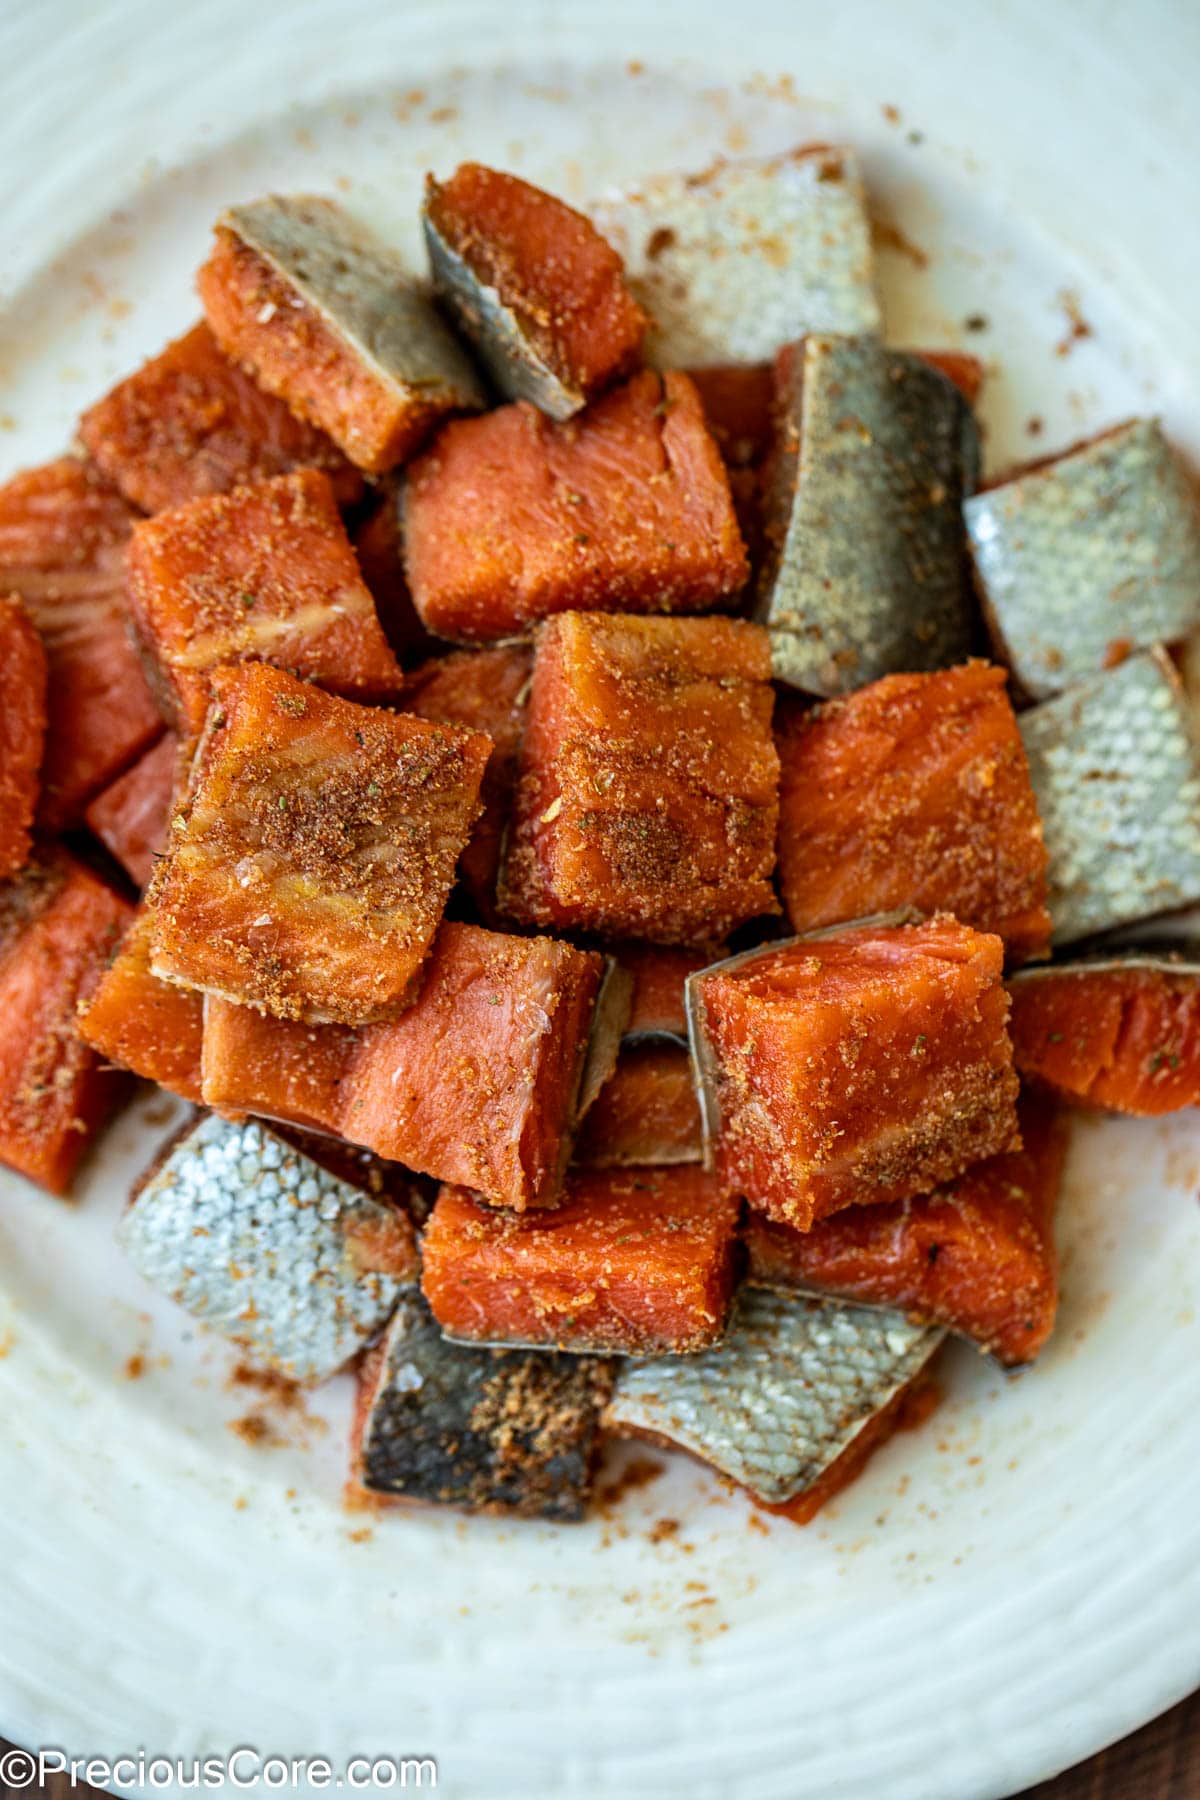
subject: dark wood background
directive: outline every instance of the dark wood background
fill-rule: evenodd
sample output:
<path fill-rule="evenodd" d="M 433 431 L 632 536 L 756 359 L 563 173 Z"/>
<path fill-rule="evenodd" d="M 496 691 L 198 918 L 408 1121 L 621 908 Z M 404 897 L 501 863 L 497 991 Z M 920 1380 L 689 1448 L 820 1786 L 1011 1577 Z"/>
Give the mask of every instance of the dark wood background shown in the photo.
<path fill-rule="evenodd" d="M 1060 1776 L 1027 1791 L 1021 1800 L 1200 1800 L 1200 1691 L 1126 1740 Z M 71 1788 L 65 1777 L 55 1776 L 42 1788 L 15 1789 L 0 1783 L 0 1800 L 27 1800 L 33 1793 L 45 1793 L 52 1800 L 80 1800 L 80 1796 L 98 1796 L 98 1789 Z M 0 1753 L 11 1746 L 0 1738 Z"/>

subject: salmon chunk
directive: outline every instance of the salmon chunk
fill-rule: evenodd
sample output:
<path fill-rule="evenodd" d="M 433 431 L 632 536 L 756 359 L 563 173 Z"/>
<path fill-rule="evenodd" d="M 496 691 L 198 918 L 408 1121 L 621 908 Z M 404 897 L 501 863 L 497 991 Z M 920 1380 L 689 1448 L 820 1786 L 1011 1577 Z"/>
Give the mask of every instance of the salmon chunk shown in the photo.
<path fill-rule="evenodd" d="M 201 1100 L 201 1058 L 203 1034 L 203 997 L 196 992 L 171 985 L 155 976 L 151 967 L 152 920 L 144 907 L 138 910 L 115 955 L 88 1000 L 81 1006 L 77 1022 L 78 1035 L 107 1061 L 154 1082 L 195 1103 Z"/>
<path fill-rule="evenodd" d="M 686 1045 L 688 1031 L 685 998 L 686 980 L 713 959 L 711 954 L 692 949 L 630 941 L 613 946 L 613 951 L 622 967 L 628 971 L 633 981 L 631 1012 L 626 1034 L 627 1041 L 649 1037 L 675 1038 Z"/>
<path fill-rule="evenodd" d="M 1143 1116 L 1156 1116 L 1200 1103 L 1200 967 L 1134 953 L 1128 959 L 1035 970 L 1010 983 L 1012 1037 L 1017 1070 L 1078 1104 Z"/>
<path fill-rule="evenodd" d="M 495 1214 L 462 1189 L 443 1187 L 424 1233 L 422 1288 L 439 1325 L 453 1337 L 493 1343 L 555 1346 L 572 1350 L 650 1354 L 691 1352 L 715 1343 L 722 1333 L 731 1300 L 738 1201 L 722 1197 L 713 1177 L 694 1169 L 577 1173 L 570 1178 L 563 1204 L 550 1213 L 517 1218 Z"/>
<path fill-rule="evenodd" d="M 146 363 L 82 415 L 78 435 L 96 463 L 130 503 L 149 514 L 268 479 L 300 467 L 320 467 L 329 477 L 339 504 L 350 505 L 362 497 L 363 479 L 326 435 L 296 417 L 281 400 L 261 389 L 220 350 L 208 326 L 202 322 Z"/>
<path fill-rule="evenodd" d="M 124 1092 L 124 1079 L 105 1066 L 75 1031 L 76 1006 L 90 996 L 133 914 L 130 905 L 64 852 L 52 852 L 30 864 L 0 890 L 0 1068 L 0 1162 L 55 1194 L 66 1194 L 78 1162 Z"/>
<path fill-rule="evenodd" d="M 700 1162 L 703 1154 L 701 1120 L 689 1053 L 683 1045 L 648 1038 L 623 1046 L 614 1073 L 603 1085 L 586 1115 L 575 1150 L 575 1163 L 585 1167 L 660 1166 Z"/>
<path fill-rule="evenodd" d="M 435 286 L 505 398 L 529 400 L 554 419 L 566 420 L 613 381 L 628 375 L 639 365 L 647 318 L 625 287 L 621 259 L 586 217 L 559 199 L 519 178 L 475 163 L 463 163 L 444 185 L 427 177 L 423 224 Z"/>
<path fill-rule="evenodd" d="M 777 737 L 781 761 L 779 855 L 781 891 L 788 916 L 797 933 L 909 904 L 927 913 L 942 910 L 981 930 L 1001 935 L 1014 961 L 1045 953 L 1049 947 L 1050 919 L 1046 904 L 1046 851 L 1024 749 L 1001 669 L 976 661 L 943 672 L 891 675 L 851 695 L 808 710 L 789 708 Z"/>
<path fill-rule="evenodd" d="M 426 632 L 416 612 L 403 567 L 402 491 L 388 484 L 379 500 L 353 532 L 353 543 L 361 574 L 373 597 L 381 627 L 394 653 L 405 667 L 439 653 L 445 646 Z"/>
<path fill-rule="evenodd" d="M 1003 947 L 999 939 L 942 916 L 914 926 L 864 923 L 751 951 L 690 978 L 689 1001 L 710 1156 L 727 1192 L 738 1192 L 769 1217 L 807 1232 L 815 1221 L 850 1205 L 903 1200 L 951 1180 L 981 1158 L 1019 1147 L 1017 1082 L 1007 1030 L 1008 1001 L 1002 983 Z"/>
<path fill-rule="evenodd" d="M 331 200 L 318 197 L 273 197 L 228 210 L 217 223 L 215 247 L 196 278 L 207 320 L 221 348 L 301 418 L 328 434 L 358 468 L 377 475 L 404 461 L 442 417 L 483 405 L 483 391 L 469 360 L 422 291 L 393 254 Z"/>
<path fill-rule="evenodd" d="M 516 779 L 518 754 L 532 670 L 532 653 L 527 645 L 507 645 L 473 651 L 454 652 L 431 660 L 409 674 L 405 692 L 405 708 L 421 718 L 482 731 L 491 738 L 493 746 L 482 784 L 483 810 L 460 860 L 460 875 L 481 915 L 490 920 L 495 916 L 495 890 L 503 837 Z"/>
<path fill-rule="evenodd" d="M 18 476 L 0 488 L 0 593 L 19 596 L 41 638 L 47 661 L 47 726 L 37 824 L 49 833 L 79 822 L 87 801 L 148 747 L 161 732 L 161 720 L 130 637 L 124 594 L 124 555 L 133 520 L 129 508 L 88 462 L 70 456 Z"/>
<path fill-rule="evenodd" d="M 0 596 L 0 880 L 6 880 L 27 862 L 31 847 L 31 829 L 37 807 L 46 728 L 47 665 L 41 641 L 19 598 Z"/>
<path fill-rule="evenodd" d="M 230 1118 L 251 1114 L 311 1130 L 338 1133 L 343 1109 L 341 1088 L 360 1038 L 352 1028 L 333 1024 L 311 1024 L 284 1019 L 209 994 L 203 1002 L 202 1099 L 206 1105 Z M 199 1003 L 200 996 L 189 993 L 186 997 Z"/>
<path fill-rule="evenodd" d="M 570 614 L 550 622 L 539 637 L 511 831 L 500 896 L 502 908 L 519 921 L 634 936 L 666 943 L 712 943 L 749 918 L 778 910 L 769 878 L 773 869 L 779 763 L 770 732 L 769 644 L 761 629 L 742 621 L 641 619 L 624 616 Z"/>
<path fill-rule="evenodd" d="M 164 852 L 180 769 L 180 743 L 174 733 L 166 733 L 157 744 L 97 796 L 85 810 L 86 823 L 130 876 L 135 885 L 143 889 L 150 879 L 156 859 Z"/>
<path fill-rule="evenodd" d="M 365 1031 L 342 1086 L 341 1134 L 422 1174 L 472 1188 L 493 1204 L 520 1210 L 556 1204 L 587 1080 L 589 1044 L 605 1034 L 607 1006 L 620 1002 L 620 989 L 602 991 L 603 957 L 547 938 L 519 938 L 464 924 L 446 923 L 438 938 L 416 1002 L 401 1019 Z"/>
<path fill-rule="evenodd" d="M 406 570 L 417 610 L 429 630 L 447 639 L 478 641 L 520 635 L 539 619 L 569 609 L 676 613 L 708 610 L 735 595 L 747 580 L 748 567 L 721 456 L 707 429 L 696 389 L 685 375 L 644 373 L 599 399 L 566 425 L 553 423 L 525 401 L 448 425 L 410 471 L 406 505 Z"/>
<path fill-rule="evenodd" d="M 250 659 L 267 661 L 354 699 L 374 702 L 397 694 L 403 675 L 382 633 L 371 595 L 362 579 L 326 475 L 306 469 L 229 495 L 211 496 L 143 522 L 134 531 L 128 558 L 129 600 L 139 636 L 158 673 L 162 697 L 181 733 L 196 734 L 208 707 L 211 671 L 222 665 Z"/>
<path fill-rule="evenodd" d="M 802 1232 L 750 1212 L 744 1228 L 749 1281 L 834 1296 L 864 1304 L 898 1308 L 919 1322 L 943 1326 L 973 1340 L 1008 1366 L 1023 1365 L 1039 1353 L 1054 1327 L 1058 1290 L 1054 1219 L 1067 1141 L 1065 1121 L 1055 1106 L 1027 1093 L 1018 1106 L 1023 1148 L 985 1159 L 936 1192 L 885 1205 L 852 1206 Z"/>
<path fill-rule="evenodd" d="M 490 746 L 487 737 L 338 699 L 263 663 L 220 669 L 213 677 L 214 707 L 193 767 L 189 794 L 175 821 L 169 855 L 159 864 L 150 890 L 155 911 L 154 971 L 166 979 L 257 1006 L 282 1017 L 355 1024 L 393 1016 L 409 1002 L 442 914 L 457 859 L 479 810 L 479 789 Z"/>

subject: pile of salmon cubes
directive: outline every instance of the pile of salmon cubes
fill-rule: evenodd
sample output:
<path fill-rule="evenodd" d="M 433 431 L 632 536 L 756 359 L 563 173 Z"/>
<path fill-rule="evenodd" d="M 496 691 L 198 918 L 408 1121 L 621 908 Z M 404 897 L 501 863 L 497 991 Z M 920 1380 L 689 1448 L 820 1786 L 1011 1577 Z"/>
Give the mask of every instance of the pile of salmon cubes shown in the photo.
<path fill-rule="evenodd" d="M 630 1436 L 689 1451 L 764 1507 L 806 1521 L 898 1426 L 929 1409 L 934 1358 L 950 1333 L 1016 1370 L 1050 1339 L 1058 1296 L 1054 1225 L 1070 1104 L 1156 1114 L 1200 1101 L 1200 967 L 1137 939 L 1140 923 L 1200 903 L 1200 764 L 1175 653 L 1200 623 L 1200 520 L 1191 483 L 1154 419 L 1134 419 L 1035 465 L 983 482 L 973 358 L 885 344 L 864 197 L 853 153 L 827 146 L 650 181 L 582 213 L 524 181 L 472 163 L 426 186 L 422 275 L 330 199 L 274 196 L 226 212 L 198 280 L 205 318 L 84 413 L 77 451 L 0 488 L 0 1160 L 59 1195 L 135 1075 L 181 1096 L 193 1109 L 133 1189 L 118 1238 L 145 1278 L 266 1367 L 306 1384 L 355 1370 L 354 1492 L 560 1521 L 582 1517 L 601 1440 Z"/>

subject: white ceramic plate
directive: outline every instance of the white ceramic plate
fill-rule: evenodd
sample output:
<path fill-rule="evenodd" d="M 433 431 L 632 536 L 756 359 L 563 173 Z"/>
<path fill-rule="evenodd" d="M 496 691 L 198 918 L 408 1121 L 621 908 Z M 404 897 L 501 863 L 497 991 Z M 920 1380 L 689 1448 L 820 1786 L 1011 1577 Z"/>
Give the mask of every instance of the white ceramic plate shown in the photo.
<path fill-rule="evenodd" d="M 747 1506 L 682 1464 L 572 1531 L 425 1516 L 355 1519 L 339 1505 L 350 1384 L 334 1384 L 299 1418 L 229 1384 L 230 1356 L 138 1284 L 109 1244 L 125 1186 L 167 1124 L 160 1098 L 117 1123 L 71 1209 L 6 1178 L 0 1185 L 0 1727 L 20 1740 L 92 1752 L 214 1753 L 244 1742 L 287 1755 L 434 1754 L 454 1796 L 725 1796 L 959 1800 L 1009 1793 L 1120 1736 L 1200 1681 L 1200 1208 L 1200 1128 L 1192 1115 L 1157 1126 L 1094 1120 L 1076 1129 L 1064 1207 L 1064 1305 L 1056 1340 L 1036 1370 L 1010 1382 L 965 1350 L 950 1357 L 947 1403 L 923 1433 L 899 1437 L 813 1528 L 751 1527 Z M 1060 444 L 1135 409 L 1156 408 L 1194 449 L 1200 424 L 1194 174 L 1200 163 L 1200 15 L 1176 3 L 890 0 L 867 6 L 689 0 L 391 4 L 321 0 L 276 9 L 225 0 L 183 6 L 0 4 L 0 157 L 5 193 L 0 269 L 0 476 L 60 449 L 81 406 L 195 316 L 190 279 L 219 206 L 274 186 L 338 191 L 413 247 L 420 175 L 469 153 L 530 173 L 574 198 L 645 171 L 825 136 L 860 146 L 879 215 L 923 254 L 884 249 L 882 272 L 893 341 L 967 346 L 993 361 L 985 408 L 992 459 Z M 268 1443 L 226 1428 L 253 1413 L 269 1422 Z M 1092 329 L 1063 356 L 1072 304 Z"/>

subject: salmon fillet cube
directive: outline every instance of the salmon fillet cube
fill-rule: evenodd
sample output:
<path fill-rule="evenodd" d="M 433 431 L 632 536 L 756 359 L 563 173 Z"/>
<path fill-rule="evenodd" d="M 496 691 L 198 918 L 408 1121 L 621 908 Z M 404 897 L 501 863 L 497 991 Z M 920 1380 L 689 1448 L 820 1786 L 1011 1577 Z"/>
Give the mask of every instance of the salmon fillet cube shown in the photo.
<path fill-rule="evenodd" d="M 214 706 L 193 766 L 189 793 L 174 822 L 168 855 L 158 866 L 150 889 L 155 915 L 153 970 L 164 979 L 207 990 L 283 1017 L 354 1024 L 393 1016 L 408 1003 L 442 914 L 457 859 L 479 810 L 479 789 L 491 742 L 484 736 L 341 700 L 264 663 L 222 669 L 213 676 Z"/>
<path fill-rule="evenodd" d="M 165 851 L 169 825 L 180 774 L 180 743 L 174 733 L 166 733 L 157 743 L 92 801 L 85 811 L 85 822 L 122 866 L 139 889 L 147 885 L 158 857 Z"/>
<path fill-rule="evenodd" d="M 1017 1082 L 1007 1030 L 1008 999 L 1002 983 L 1003 947 L 999 939 L 942 915 L 921 924 L 891 926 L 868 923 L 749 952 L 690 979 L 689 1003 L 710 1155 L 727 1191 L 742 1193 L 753 1208 L 802 1231 L 845 1206 L 903 1200 L 950 1180 L 984 1157 L 1018 1147 Z"/>
<path fill-rule="evenodd" d="M 585 1167 L 659 1166 L 701 1162 L 703 1153 L 701 1120 L 689 1053 L 681 1044 L 646 1039 L 629 1043 L 622 1049 L 613 1075 L 605 1082 L 585 1117 L 575 1151 L 575 1164 Z"/>
<path fill-rule="evenodd" d="M 363 478 L 324 433 L 298 419 L 281 400 L 259 388 L 218 346 L 208 326 L 201 322 L 124 380 L 81 416 L 78 435 L 95 462 L 131 504 L 150 514 L 309 466 L 326 471 L 340 505 L 352 505 L 362 496 Z"/>
<path fill-rule="evenodd" d="M 732 1297 L 738 1201 L 721 1196 L 714 1178 L 697 1168 L 576 1173 L 570 1177 L 563 1204 L 550 1213 L 521 1217 L 496 1215 L 461 1188 L 443 1187 L 424 1231 L 422 1289 L 440 1326 L 454 1338 L 636 1354 L 682 1353 L 700 1349 L 720 1339 Z"/>
<path fill-rule="evenodd" d="M 525 401 L 448 425 L 408 472 L 405 561 L 414 603 L 427 629 L 451 640 L 493 640 L 521 634 L 538 620 L 565 610 L 683 613 L 709 610 L 737 594 L 747 579 L 748 565 L 719 451 L 705 425 L 699 397 L 686 375 L 644 373 L 606 394 L 565 425 L 552 422 Z"/>
<path fill-rule="evenodd" d="M 496 910 L 495 891 L 503 838 L 515 785 L 519 747 L 532 669 L 532 651 L 525 645 L 505 645 L 473 651 L 459 651 L 428 661 L 409 675 L 405 691 L 405 709 L 427 720 L 458 725 L 487 733 L 493 744 L 481 790 L 483 809 L 460 860 L 459 874 L 482 917 L 494 922 Z"/>
<path fill-rule="evenodd" d="M 404 461 L 444 416 L 484 405 L 484 395 L 472 365 L 424 293 L 392 253 L 332 201 L 318 197 L 274 197 L 228 210 L 217 223 L 215 246 L 196 279 L 208 322 L 221 348 L 301 418 L 328 434 L 358 468 L 378 475 Z"/>
<path fill-rule="evenodd" d="M 161 696 L 181 733 L 195 735 L 204 723 L 213 669 L 241 660 L 264 660 L 356 700 L 379 701 L 399 693 L 403 676 L 380 627 L 372 597 L 362 579 L 327 477 L 317 470 L 304 470 L 226 495 L 210 496 L 137 525 L 128 553 L 129 600 L 137 631 L 158 676 Z"/>
<path fill-rule="evenodd" d="M 686 1044 L 688 1031 L 685 998 L 686 980 L 713 960 L 712 955 L 700 950 L 630 941 L 613 945 L 613 953 L 621 966 L 633 977 L 633 990 L 630 1016 L 626 1038 L 673 1037 Z"/>
<path fill-rule="evenodd" d="M 76 1034 L 76 1006 L 90 996 L 132 915 L 131 905 L 64 852 L 53 851 L 31 863 L 0 890 L 0 1081 L 0 1162 L 56 1195 L 66 1194 L 79 1161 L 123 1094 L 124 1078 L 103 1066 L 93 1050 Z"/>
<path fill-rule="evenodd" d="M 423 224 L 435 286 L 505 398 L 529 400 L 554 419 L 567 419 L 606 386 L 637 368 L 648 320 L 625 286 L 621 259 L 586 216 L 527 181 L 476 163 L 463 163 L 445 184 L 427 177 Z"/>
<path fill-rule="evenodd" d="M 80 1038 L 106 1060 L 154 1082 L 185 1099 L 198 1103 L 201 1098 L 201 1059 L 203 1032 L 203 995 L 173 986 L 155 976 L 151 967 L 152 921 L 144 906 L 139 908 L 115 955 L 88 1000 L 81 1006 L 76 1026 Z"/>
<path fill-rule="evenodd" d="M 388 485 L 381 498 L 353 532 L 353 544 L 362 577 L 372 595 L 380 623 L 390 647 L 404 666 L 438 654 L 445 646 L 426 632 L 416 612 L 403 567 L 402 494 Z"/>
<path fill-rule="evenodd" d="M 1075 1103 L 1139 1116 L 1156 1116 L 1200 1103 L 1200 969 L 1132 956 L 1128 962 L 1035 971 L 1011 983 L 1011 1029 L 1017 1070 Z"/>
<path fill-rule="evenodd" d="M 1026 756 L 1001 669 L 976 660 L 941 672 L 888 676 L 842 699 L 808 709 L 787 707 L 777 737 L 781 762 L 779 849 L 780 888 L 790 923 L 799 932 L 911 904 L 923 912 L 947 911 L 976 928 L 1002 936 L 1013 961 L 1048 952 L 1051 926 L 1046 903 L 1046 852 Z"/>
<path fill-rule="evenodd" d="M 603 957 L 547 938 L 520 938 L 450 921 L 440 932 L 416 1002 L 400 1019 L 365 1031 L 342 1086 L 341 1134 L 424 1175 L 470 1187 L 490 1203 L 519 1210 L 556 1204 L 576 1125 L 591 1041 L 603 1024 L 608 991 L 602 995 Z"/>
<path fill-rule="evenodd" d="M 923 1323 L 942 1325 L 973 1340 L 1009 1367 L 1032 1361 L 1050 1336 L 1056 1315 L 1058 1290 L 1054 1221 L 1067 1143 L 1065 1119 L 1052 1102 L 1024 1093 L 1018 1108 L 1023 1148 L 987 1158 L 935 1192 L 884 1205 L 852 1206 L 802 1232 L 750 1212 L 743 1230 L 749 1281 L 831 1295 L 865 1304 L 897 1308 Z"/>
<path fill-rule="evenodd" d="M 255 1115 L 316 1131 L 340 1132 L 342 1088 L 359 1036 L 352 1028 L 329 1024 L 310 1024 L 272 1016 L 209 994 L 203 1001 L 202 1102 L 228 1117 Z"/>
<path fill-rule="evenodd" d="M 86 460 L 68 457 L 19 475 L 0 488 L 0 591 L 20 598 L 42 640 L 47 662 L 47 724 L 37 825 L 50 833 L 78 823 L 88 800 L 133 761 L 161 733 L 161 719 L 130 636 L 124 589 L 124 553 L 134 517 L 122 499 Z"/>
<path fill-rule="evenodd" d="M 39 635 L 18 597 L 0 597 L 0 880 L 7 880 L 28 861 L 31 848 L 31 829 L 37 807 L 47 719 L 47 664 Z"/>
<path fill-rule="evenodd" d="M 725 619 L 669 620 L 571 613 L 545 625 L 539 637 L 514 810 L 500 892 L 501 909 L 522 922 L 598 931 L 668 943 L 713 943 L 745 920 L 779 910 L 770 879 L 774 864 L 779 763 L 770 732 L 772 701 L 769 642 L 759 626 Z"/>

